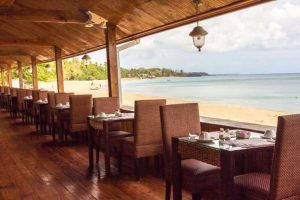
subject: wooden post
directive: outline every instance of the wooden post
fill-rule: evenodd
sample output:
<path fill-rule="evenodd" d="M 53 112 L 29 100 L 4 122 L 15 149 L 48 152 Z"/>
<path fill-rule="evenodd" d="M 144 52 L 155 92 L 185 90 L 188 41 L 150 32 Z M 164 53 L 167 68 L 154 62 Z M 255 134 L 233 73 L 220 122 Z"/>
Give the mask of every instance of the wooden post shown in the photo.
<path fill-rule="evenodd" d="M 7 71 L 8 85 L 10 87 L 12 87 L 12 76 L 11 65 L 7 65 Z"/>
<path fill-rule="evenodd" d="M 23 87 L 23 75 L 22 64 L 19 60 L 17 63 L 18 65 L 18 69 L 19 83 L 19 88 L 22 89 Z"/>
<path fill-rule="evenodd" d="M 32 77 L 33 89 L 36 90 L 38 89 L 38 84 L 37 73 L 36 58 L 35 56 L 31 56 L 32 72 Z"/>
<path fill-rule="evenodd" d="M 55 53 L 56 69 L 57 83 L 57 87 L 58 93 L 63 93 L 64 91 L 63 69 L 62 56 L 62 52 L 61 48 L 55 46 Z"/>
<path fill-rule="evenodd" d="M 2 86 L 5 86 L 4 74 L 4 70 L 5 69 L 1 68 L 1 82 Z"/>
<path fill-rule="evenodd" d="M 118 74 L 117 54 L 116 43 L 116 26 L 108 23 L 107 25 L 106 34 L 106 42 L 107 60 L 107 64 L 108 82 L 109 96 L 112 97 L 118 97 L 119 95 L 119 90 L 118 81 L 119 83 Z"/>

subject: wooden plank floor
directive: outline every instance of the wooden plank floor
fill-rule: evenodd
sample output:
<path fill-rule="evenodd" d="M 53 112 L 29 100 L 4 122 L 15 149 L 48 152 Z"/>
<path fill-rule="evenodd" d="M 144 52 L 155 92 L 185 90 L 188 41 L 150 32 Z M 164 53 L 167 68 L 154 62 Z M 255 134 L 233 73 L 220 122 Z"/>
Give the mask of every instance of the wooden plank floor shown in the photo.
<path fill-rule="evenodd" d="M 92 173 L 87 173 L 88 163 L 88 159 L 87 146 L 83 145 L 76 146 L 72 145 L 53 144 L 50 135 L 36 135 L 34 126 L 22 125 L 21 119 L 11 119 L 7 113 L 2 110 L 0 112 L 0 200 L 13 199 L 80 199 L 120 199 L 124 200 L 139 199 L 149 200 L 164 199 L 164 181 L 154 172 L 143 173 L 141 181 L 134 181 L 134 175 L 130 172 L 126 175 L 116 176 L 112 178 L 104 178 L 104 172 L 96 170 Z M 190 194 L 184 193 L 184 199 L 191 199 Z M 104 169 L 102 163 L 99 168 Z M 103 154 L 100 161 L 103 161 Z M 117 170 L 113 167 L 113 172 Z"/>

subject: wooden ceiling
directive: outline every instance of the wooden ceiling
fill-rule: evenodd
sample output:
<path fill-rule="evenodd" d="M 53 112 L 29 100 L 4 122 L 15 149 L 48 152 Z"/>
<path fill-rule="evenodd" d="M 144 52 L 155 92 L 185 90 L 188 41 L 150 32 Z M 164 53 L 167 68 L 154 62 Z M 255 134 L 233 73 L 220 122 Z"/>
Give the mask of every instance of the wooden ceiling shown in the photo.
<path fill-rule="evenodd" d="M 104 29 L 97 24 L 90 28 L 85 27 L 85 23 L 88 18 L 85 11 L 90 11 L 106 19 L 111 24 L 117 25 L 117 41 L 120 43 L 128 41 L 200 20 L 209 18 L 251 6 L 270 1 L 271 0 L 202 0 L 202 4 L 200 7 L 200 14 L 195 15 L 195 6 L 191 0 L 37 0 L 0 0 L 0 66 L 5 66 L 8 64 L 16 65 L 16 60 L 26 64 L 30 64 L 30 56 L 37 56 L 38 62 L 50 61 L 54 59 L 54 45 L 63 49 L 63 58 L 67 58 L 97 50 L 105 47 L 105 42 Z"/>

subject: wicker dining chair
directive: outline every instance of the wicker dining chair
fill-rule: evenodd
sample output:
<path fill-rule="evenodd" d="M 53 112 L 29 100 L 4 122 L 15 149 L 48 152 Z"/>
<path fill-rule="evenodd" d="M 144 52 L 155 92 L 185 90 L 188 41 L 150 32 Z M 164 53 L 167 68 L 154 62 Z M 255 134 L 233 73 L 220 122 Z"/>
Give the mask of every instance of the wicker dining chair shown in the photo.
<path fill-rule="evenodd" d="M 160 110 L 161 112 L 162 136 L 163 140 L 164 156 L 165 169 L 166 191 L 165 195 L 166 200 L 170 200 L 170 195 L 172 183 L 172 137 L 179 137 L 186 136 L 190 133 L 200 133 L 201 131 L 198 104 L 196 103 L 188 103 L 186 104 L 178 104 L 162 106 Z M 206 191 L 219 189 L 220 179 L 220 168 L 194 159 L 185 159 L 181 161 L 182 171 L 181 169 L 182 179 L 182 183 L 183 187 L 192 193 L 192 199 L 201 199 L 201 194 Z"/>
<path fill-rule="evenodd" d="M 119 99 L 118 97 L 100 97 L 98 98 L 93 98 L 93 115 L 97 115 L 103 112 L 107 114 L 112 114 L 117 110 L 120 108 Z M 100 144 L 104 142 L 104 140 L 102 140 L 103 134 L 103 124 L 98 122 L 96 123 L 90 120 L 90 124 L 93 129 L 92 131 L 95 131 L 96 151 L 96 162 L 98 165 L 99 161 L 99 155 L 101 148 L 102 145 Z M 122 127 L 122 123 L 114 123 L 109 125 L 109 131 L 113 134 L 110 134 L 112 140 L 120 139 L 121 138 L 132 135 L 133 134 L 123 131 L 121 131 Z"/>
<path fill-rule="evenodd" d="M 43 100 L 47 99 L 47 95 L 48 91 L 44 90 L 40 90 L 38 96 L 39 100 Z"/>
<path fill-rule="evenodd" d="M 65 104 L 70 101 L 69 98 L 71 95 L 74 95 L 74 93 L 55 93 L 54 97 L 55 103 L 55 105 L 60 104 L 58 103 Z"/>
<path fill-rule="evenodd" d="M 4 90 L 4 86 L 0 86 L 0 108 L 3 108 L 3 98 Z"/>
<path fill-rule="evenodd" d="M 55 107 L 55 97 L 54 99 L 55 92 L 51 91 L 50 90 L 47 94 L 48 106 L 47 111 L 48 109 L 47 118 L 47 123 L 49 128 L 49 132 L 52 134 L 53 138 L 54 141 L 55 139 L 55 135 L 53 135 L 55 127 L 54 126 L 54 119 L 51 118 L 55 118 L 54 117 L 53 113 L 52 108 Z"/>
<path fill-rule="evenodd" d="M 26 91 L 26 96 L 32 96 L 33 90 L 29 89 L 25 89 Z"/>
<path fill-rule="evenodd" d="M 145 158 L 154 156 L 158 156 L 162 154 L 162 139 L 160 115 L 160 107 L 166 104 L 166 99 L 159 99 L 157 100 L 143 100 L 135 101 L 135 115 L 133 135 L 132 137 L 127 137 L 122 139 L 120 145 L 119 167 L 121 172 L 122 162 L 122 157 L 125 156 L 133 158 L 135 162 L 135 172 L 136 180 L 140 180 L 140 173 L 139 164 L 140 158 Z"/>
<path fill-rule="evenodd" d="M 16 118 L 18 113 L 18 105 L 17 94 L 20 89 L 18 88 L 12 88 L 11 97 L 10 96 L 11 110 L 11 114 L 10 112 L 11 117 Z"/>
<path fill-rule="evenodd" d="M 24 119 L 26 124 L 31 123 L 32 123 L 33 119 L 32 108 L 33 110 L 33 104 L 27 104 L 25 108 L 25 103 L 24 105 Z M 32 96 L 33 94 L 33 90 L 31 89 L 25 89 L 26 93 L 26 96 Z"/>
<path fill-rule="evenodd" d="M 35 126 L 36 126 L 36 130 L 38 130 L 37 113 L 37 106 L 35 102 L 39 100 L 39 92 L 41 91 L 37 90 L 33 90 L 32 93 L 32 100 L 33 104 L 31 109 L 30 112 L 33 117 Z"/>
<path fill-rule="evenodd" d="M 53 114 L 52 123 L 53 127 L 55 127 L 55 130 L 52 131 L 53 140 L 55 141 L 55 136 L 56 132 L 60 135 L 64 134 L 63 133 L 63 126 L 64 122 L 68 120 L 70 114 L 69 110 L 66 110 L 66 111 L 59 113 L 59 117 L 60 121 L 58 123 L 57 119 L 58 117 L 56 112 L 52 113 Z M 55 93 L 54 96 L 54 100 L 55 104 L 54 104 L 55 106 L 59 104 L 63 104 L 64 105 L 68 102 L 70 102 L 70 96 L 75 94 L 73 93 Z M 60 125 L 62 126 L 59 126 Z"/>
<path fill-rule="evenodd" d="M 87 142 L 87 132 L 88 128 L 87 121 L 87 117 L 92 114 L 92 95 L 71 95 L 70 98 L 70 115 L 68 120 L 64 123 L 64 127 L 66 131 L 65 135 L 65 139 L 67 142 L 67 136 L 69 135 L 75 139 L 77 142 L 78 140 L 78 134 L 80 134 L 81 132 L 82 139 Z"/>
<path fill-rule="evenodd" d="M 108 113 L 112 114 L 113 113 L 120 108 L 119 97 L 99 97 L 97 98 L 93 98 L 93 114 L 96 115 L 102 113 L 100 112 Z"/>
<path fill-rule="evenodd" d="M 17 100 L 18 114 L 22 115 L 23 118 L 24 115 L 24 99 L 26 95 L 26 90 L 23 89 L 19 89 L 17 92 Z M 25 120 L 23 119 L 22 119 L 23 121 Z"/>
<path fill-rule="evenodd" d="M 299 141 L 300 133 L 300 114 L 294 115 L 282 116 L 278 118 L 278 122 L 275 146 L 271 174 L 259 173 L 251 173 L 237 176 L 234 178 L 235 192 L 235 198 L 238 199 L 272 200 L 299 200 L 300 198 L 300 139 Z"/>

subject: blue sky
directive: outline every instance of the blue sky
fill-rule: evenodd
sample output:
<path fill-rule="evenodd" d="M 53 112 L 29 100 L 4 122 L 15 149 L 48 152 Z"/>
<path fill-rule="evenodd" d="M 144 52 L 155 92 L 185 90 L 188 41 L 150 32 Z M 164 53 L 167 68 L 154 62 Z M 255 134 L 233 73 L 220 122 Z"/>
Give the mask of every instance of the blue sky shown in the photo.
<path fill-rule="evenodd" d="M 200 54 L 193 45 L 192 40 L 188 34 L 196 24 L 195 23 L 146 37 L 142 38 L 140 44 L 124 51 L 120 55 L 120 62 L 122 67 L 166 67 L 174 69 L 182 69 L 185 71 L 200 71 L 207 72 L 211 74 L 236 73 L 246 74 L 267 73 L 300 73 L 300 0 L 279 0 L 225 15 L 200 22 L 200 25 L 204 27 L 208 32 L 205 45 Z M 90 54 L 93 62 L 105 62 L 105 51 L 101 50 Z"/>

